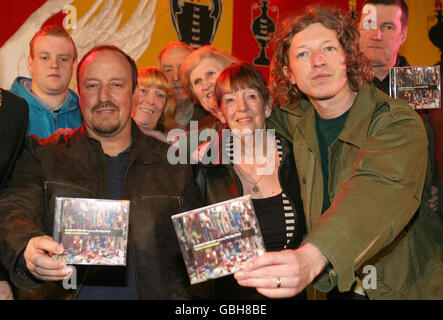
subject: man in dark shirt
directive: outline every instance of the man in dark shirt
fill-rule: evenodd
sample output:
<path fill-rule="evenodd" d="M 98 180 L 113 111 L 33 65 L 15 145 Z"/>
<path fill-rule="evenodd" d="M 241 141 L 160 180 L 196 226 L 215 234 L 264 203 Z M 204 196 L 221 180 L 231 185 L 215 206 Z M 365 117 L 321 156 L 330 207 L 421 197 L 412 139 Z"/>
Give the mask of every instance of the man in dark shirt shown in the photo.
<path fill-rule="evenodd" d="M 408 9 L 403 0 L 368 0 L 363 4 L 359 29 L 360 31 L 360 49 L 370 61 L 371 66 L 374 72 L 374 83 L 377 87 L 385 92 L 389 92 L 389 69 L 396 66 L 404 66 L 409 65 L 403 56 L 398 56 L 398 52 L 401 46 L 407 40 L 408 24 Z"/>

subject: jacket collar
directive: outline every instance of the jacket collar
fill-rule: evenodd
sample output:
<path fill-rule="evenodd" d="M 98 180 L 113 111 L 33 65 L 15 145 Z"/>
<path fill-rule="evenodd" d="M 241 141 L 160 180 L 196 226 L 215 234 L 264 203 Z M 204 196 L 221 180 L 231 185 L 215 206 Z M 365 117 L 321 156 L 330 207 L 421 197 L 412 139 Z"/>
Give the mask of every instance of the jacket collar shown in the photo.
<path fill-rule="evenodd" d="M 138 158 L 142 160 L 145 165 L 151 164 L 163 159 L 167 159 L 167 152 L 169 145 L 154 138 L 143 134 L 139 129 L 135 122 L 132 120 L 131 129 L 132 142 L 131 145 L 131 154 L 129 160 L 130 164 Z M 98 145 L 101 149 L 101 145 L 99 141 L 89 136 L 83 123 L 82 125 L 71 133 L 65 136 L 66 139 L 70 141 L 76 141 L 86 139 L 91 144 Z"/>
<path fill-rule="evenodd" d="M 379 101 L 377 90 L 374 85 L 364 85 L 359 91 L 350 110 L 343 129 L 338 138 L 343 141 L 354 145 L 361 148 L 366 137 L 368 128 L 374 113 L 383 103 L 383 101 Z"/>
<path fill-rule="evenodd" d="M 140 157 L 145 165 L 151 164 L 163 159 L 163 160 L 167 160 L 167 152 L 170 145 L 169 145 L 150 136 L 143 134 L 139 129 L 135 122 L 132 119 L 132 129 L 131 127 L 132 141 L 130 161 Z"/>
<path fill-rule="evenodd" d="M 350 109 L 344 126 L 338 138 L 344 142 L 352 144 L 360 148 L 366 136 L 366 131 L 375 111 L 387 102 L 374 85 L 363 85 L 357 94 L 353 104 Z M 315 110 L 311 103 L 307 99 L 302 99 L 296 109 L 285 107 L 280 107 L 284 110 L 302 119 L 296 123 L 298 128 L 311 147 L 315 154 L 319 154 L 319 149 L 317 139 L 311 139 L 317 136 L 315 126 Z"/>
<path fill-rule="evenodd" d="M 282 107 L 282 111 L 283 110 L 290 113 L 296 117 L 301 119 L 296 122 L 296 126 L 306 142 L 308 146 L 314 154 L 315 156 L 319 158 L 320 154 L 315 124 L 315 110 L 311 103 L 307 100 L 301 99 L 296 108 Z"/>

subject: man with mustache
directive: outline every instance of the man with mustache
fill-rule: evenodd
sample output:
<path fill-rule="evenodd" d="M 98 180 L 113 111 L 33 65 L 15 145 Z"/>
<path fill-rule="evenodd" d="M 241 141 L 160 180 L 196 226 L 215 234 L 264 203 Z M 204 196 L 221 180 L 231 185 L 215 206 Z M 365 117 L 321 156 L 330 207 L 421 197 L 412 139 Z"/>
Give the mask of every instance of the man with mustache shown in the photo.
<path fill-rule="evenodd" d="M 28 57 L 28 68 L 33 78 L 17 77 L 11 86 L 11 92 L 25 99 L 29 106 L 29 122 L 26 134 L 33 134 L 44 139 L 57 130 L 62 133 L 75 129 L 80 126 L 82 122 L 81 113 L 78 107 L 78 95 L 68 87 L 77 64 L 77 52 L 76 47 L 71 37 L 62 27 L 50 25 L 44 27 L 35 34 L 30 43 L 30 53 Z"/>
<path fill-rule="evenodd" d="M 170 218 L 172 214 L 191 209 L 199 205 L 199 193 L 192 181 L 192 171 L 189 165 L 172 166 L 167 160 L 167 152 L 169 145 L 141 133 L 131 118 L 135 87 L 137 83 L 137 70 L 134 60 L 115 46 L 100 46 L 90 50 L 80 61 L 77 70 L 77 80 L 84 125 L 67 135 L 54 134 L 45 140 L 29 137 L 26 150 L 18 164 L 11 183 L 0 198 L 0 256 L 14 284 L 20 288 L 33 290 L 25 295 L 22 291 L 18 298 L 58 299 L 63 298 L 88 299 L 163 299 L 186 298 L 187 276 Z M 63 253 L 63 247 L 52 239 L 52 230 L 54 198 L 58 196 L 122 200 L 130 200 L 128 254 L 126 267 L 105 267 L 95 266 L 77 267 L 76 277 L 79 282 L 75 290 L 64 290 L 58 281 L 70 275 L 72 270 L 64 261 L 56 260 L 51 255 Z"/>
<path fill-rule="evenodd" d="M 301 193 L 306 219 L 307 234 L 299 248 L 276 253 L 271 252 L 247 261 L 243 270 L 234 275 L 240 285 L 257 288 L 260 293 L 272 297 L 292 297 L 312 283 L 316 289 L 328 293 L 329 299 L 439 299 L 443 297 L 442 285 L 441 244 L 443 240 L 443 227 L 439 216 L 433 212 L 428 203 L 430 196 L 430 173 L 427 155 L 427 140 L 423 123 L 416 113 L 406 102 L 390 98 L 371 84 L 372 74 L 368 61 L 359 48 L 359 35 L 354 20 L 339 10 L 317 6 L 307 8 L 302 14 L 288 17 L 279 27 L 275 39 L 271 89 L 280 106 L 272 111 L 271 125 L 293 142 L 294 156 L 300 181 Z"/>

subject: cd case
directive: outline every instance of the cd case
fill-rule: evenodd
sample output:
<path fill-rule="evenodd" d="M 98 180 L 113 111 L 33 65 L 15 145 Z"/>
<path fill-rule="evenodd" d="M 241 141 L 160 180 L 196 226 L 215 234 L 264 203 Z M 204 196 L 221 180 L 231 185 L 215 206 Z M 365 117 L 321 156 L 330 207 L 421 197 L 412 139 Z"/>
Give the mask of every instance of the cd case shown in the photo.
<path fill-rule="evenodd" d="M 67 264 L 88 265 L 107 265 L 122 266 L 126 265 L 127 243 L 130 201 L 124 200 L 115 200 L 93 199 L 78 198 L 56 197 L 54 225 L 54 232 L 53 236 L 55 241 L 61 243 L 64 247 L 64 253 L 54 258 L 65 260 Z"/>
<path fill-rule="evenodd" d="M 415 109 L 430 109 L 441 108 L 441 93 L 440 70 L 440 65 L 436 66 L 399 67 L 390 68 L 390 96 L 394 98 L 405 100 Z"/>
<path fill-rule="evenodd" d="M 259 227 L 250 196 L 248 195 L 172 216 L 173 223 L 187 269 L 191 284 L 193 284 L 228 275 L 238 271 L 243 263 L 249 259 L 264 253 L 265 249 L 263 238 Z"/>

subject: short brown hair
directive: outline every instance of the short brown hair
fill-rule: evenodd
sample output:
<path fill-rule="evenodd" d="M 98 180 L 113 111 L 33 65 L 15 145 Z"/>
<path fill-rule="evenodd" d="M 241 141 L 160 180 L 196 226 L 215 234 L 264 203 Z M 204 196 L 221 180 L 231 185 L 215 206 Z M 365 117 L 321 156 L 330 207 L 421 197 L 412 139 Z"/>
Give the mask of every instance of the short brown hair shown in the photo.
<path fill-rule="evenodd" d="M 401 20 L 402 28 L 408 26 L 408 7 L 404 0 L 367 0 L 363 2 L 362 7 L 363 8 L 366 4 L 381 5 L 387 5 L 398 6 L 401 10 L 402 14 L 401 16 Z"/>
<path fill-rule="evenodd" d="M 215 94 L 217 103 L 217 107 L 221 107 L 223 95 L 230 91 L 236 91 L 247 88 L 254 89 L 258 91 L 265 105 L 267 105 L 271 103 L 270 93 L 267 87 L 265 78 L 257 68 L 251 64 L 246 62 L 239 62 L 231 65 L 225 68 L 220 74 L 217 79 L 215 87 Z"/>
<path fill-rule="evenodd" d="M 53 36 L 62 37 L 66 39 L 72 44 L 74 53 L 73 60 L 74 61 L 77 59 L 78 55 L 77 51 L 76 46 L 72 38 L 66 31 L 64 28 L 57 25 L 48 25 L 43 27 L 33 36 L 33 37 L 30 42 L 30 54 L 33 59 L 34 57 L 34 45 L 37 38 L 45 36 Z"/>
<path fill-rule="evenodd" d="M 289 50 L 294 36 L 312 24 L 316 23 L 320 23 L 325 27 L 336 32 L 339 41 L 343 49 L 345 56 L 348 82 L 352 90 L 357 91 L 363 84 L 371 82 L 373 77 L 373 72 L 370 66 L 369 61 L 360 50 L 359 43 L 359 32 L 355 21 L 341 10 L 333 7 L 312 6 L 308 6 L 300 15 L 290 16 L 283 20 L 273 37 L 272 43 L 274 47 L 274 55 L 271 62 L 270 78 L 271 90 L 274 98 L 278 103 L 290 106 L 295 105 L 304 95 L 296 86 L 292 84 L 287 76 L 284 72 L 284 69 L 290 70 L 289 61 Z"/>

